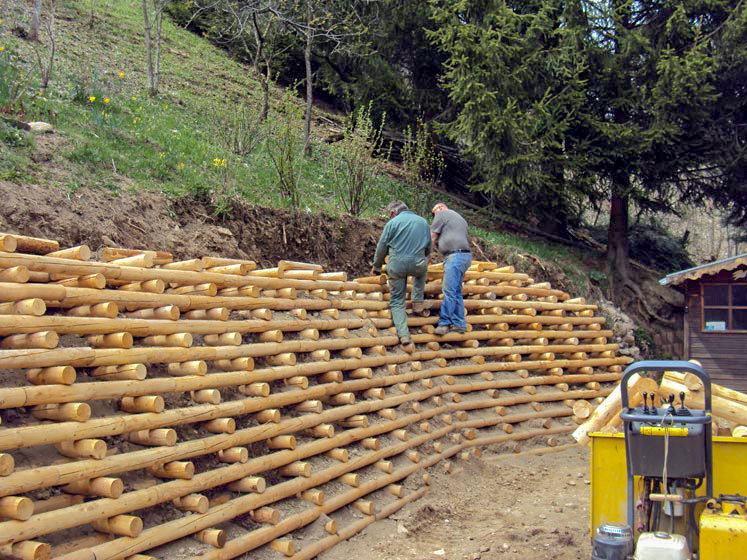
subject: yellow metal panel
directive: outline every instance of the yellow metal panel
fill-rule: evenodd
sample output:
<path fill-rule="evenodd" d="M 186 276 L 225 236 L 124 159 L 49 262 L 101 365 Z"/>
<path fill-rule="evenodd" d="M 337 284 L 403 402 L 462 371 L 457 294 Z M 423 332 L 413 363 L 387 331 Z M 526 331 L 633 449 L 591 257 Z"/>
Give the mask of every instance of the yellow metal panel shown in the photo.
<path fill-rule="evenodd" d="M 623 434 L 611 434 L 591 433 L 591 520 L 590 527 L 592 538 L 601 523 L 608 522 L 626 523 L 627 519 L 627 474 L 624 439 Z M 747 438 L 723 437 L 713 437 L 713 474 L 715 495 L 737 493 L 747 496 L 747 477 L 744 469 L 747 464 Z M 695 494 L 703 495 L 705 491 L 705 483 Z"/>
<path fill-rule="evenodd" d="M 727 514 L 720 510 L 713 511 L 705 508 L 700 518 L 700 560 L 741 560 L 747 557 L 747 515 L 733 515 Z"/>

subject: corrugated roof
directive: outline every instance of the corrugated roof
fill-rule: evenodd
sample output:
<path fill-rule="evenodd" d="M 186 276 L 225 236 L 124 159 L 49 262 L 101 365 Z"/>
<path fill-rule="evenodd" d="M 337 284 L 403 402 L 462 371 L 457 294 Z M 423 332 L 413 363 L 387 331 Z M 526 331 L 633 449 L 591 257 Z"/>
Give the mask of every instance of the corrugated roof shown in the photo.
<path fill-rule="evenodd" d="M 676 286 L 688 280 L 699 280 L 703 275 L 715 274 L 724 271 L 734 270 L 742 266 L 747 266 L 747 252 L 743 254 L 713 262 L 670 274 L 660 280 L 660 285 L 671 286 Z"/>

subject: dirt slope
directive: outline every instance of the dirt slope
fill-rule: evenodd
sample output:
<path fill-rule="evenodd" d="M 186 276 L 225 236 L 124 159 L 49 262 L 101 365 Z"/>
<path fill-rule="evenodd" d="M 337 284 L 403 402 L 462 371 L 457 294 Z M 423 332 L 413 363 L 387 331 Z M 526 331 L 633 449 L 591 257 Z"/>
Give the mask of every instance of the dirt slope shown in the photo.
<path fill-rule="evenodd" d="M 591 552 L 589 533 L 589 454 L 587 448 L 572 448 L 540 456 L 525 455 L 503 456 L 496 460 L 486 453 L 483 458 L 455 462 L 452 472 L 435 474 L 428 493 L 393 516 L 369 526 L 363 533 L 334 547 L 320 556 L 320 560 L 348 560 L 355 557 L 394 560 L 531 560 L 538 559 L 571 560 L 590 558 Z"/>

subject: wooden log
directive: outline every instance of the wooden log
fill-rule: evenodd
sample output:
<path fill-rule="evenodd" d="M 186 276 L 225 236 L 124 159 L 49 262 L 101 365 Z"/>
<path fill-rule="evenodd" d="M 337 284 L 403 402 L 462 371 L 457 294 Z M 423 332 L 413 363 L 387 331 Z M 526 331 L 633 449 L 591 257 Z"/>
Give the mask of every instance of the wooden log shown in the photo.
<path fill-rule="evenodd" d="M 96 530 L 101 532 L 114 534 L 119 536 L 136 537 L 142 532 L 143 526 L 142 520 L 138 517 L 127 515 L 119 515 L 111 518 L 95 520 L 91 522 L 91 526 Z"/>
<path fill-rule="evenodd" d="M 131 413 L 142 413 L 146 412 L 157 413 L 162 412 L 165 408 L 165 400 L 159 395 L 154 396 L 124 397 L 120 402 L 120 407 L 123 411 Z"/>
<path fill-rule="evenodd" d="M 195 538 L 202 543 L 207 544 L 216 548 L 222 548 L 225 546 L 227 538 L 225 531 L 218 529 L 204 529 L 195 534 Z"/>
<path fill-rule="evenodd" d="M 195 361 L 168 363 L 167 367 L 167 374 L 174 376 L 184 376 L 195 375 L 202 376 L 207 373 L 207 365 L 205 361 L 201 360 L 195 360 Z"/>
<path fill-rule="evenodd" d="M 57 451 L 64 456 L 72 458 L 82 458 L 103 459 L 107 453 L 107 447 L 105 441 L 97 439 L 84 439 L 75 441 L 66 441 L 55 444 Z"/>
<path fill-rule="evenodd" d="M 2 251 L 10 253 L 14 252 L 17 248 L 18 243 L 16 239 L 13 235 L 8 234 L 0 233 L 0 251 Z"/>
<path fill-rule="evenodd" d="M 730 421 L 739 425 L 747 424 L 747 405 L 719 396 L 712 395 L 712 411 L 713 415 Z M 673 393 L 678 401 L 680 392 L 685 392 L 685 406 L 696 409 L 703 409 L 705 404 L 703 393 L 691 391 L 684 385 L 679 383 L 668 377 L 663 377 L 658 392 L 662 400 L 666 400 Z"/>
<path fill-rule="evenodd" d="M 128 332 L 120 332 L 110 334 L 89 336 L 88 341 L 91 346 L 95 348 L 118 348 L 127 349 L 132 347 L 134 342 L 133 336 Z M 147 343 L 144 338 L 144 343 Z"/>
<path fill-rule="evenodd" d="M 250 512 L 250 516 L 253 521 L 257 523 L 264 523 L 272 525 L 277 525 L 280 519 L 280 515 L 278 510 L 268 507 L 263 507 L 258 509 L 257 509 Z"/>
<path fill-rule="evenodd" d="M 25 266 L 16 266 L 0 270 L 0 282 L 27 283 L 30 278 L 30 274 L 28 270 Z"/>
<path fill-rule="evenodd" d="M 11 545 L 0 547 L 0 554 L 8 558 L 16 560 L 48 560 L 51 556 L 51 548 L 49 544 L 35 541 L 22 541 Z"/>
<path fill-rule="evenodd" d="M 248 493 L 263 493 L 266 488 L 266 483 L 264 478 L 254 476 L 256 477 L 245 477 L 228 485 L 228 489 L 232 491 Z"/>
<path fill-rule="evenodd" d="M 112 302 L 105 302 L 92 305 L 83 305 L 70 308 L 65 313 L 65 315 L 73 317 L 92 317 L 107 318 L 111 319 L 116 318 L 119 312 L 119 308 L 117 304 Z"/>
<path fill-rule="evenodd" d="M 234 447 L 226 449 L 218 451 L 219 460 L 225 463 L 246 463 L 249 459 L 248 449 L 244 447 Z"/>
<path fill-rule="evenodd" d="M 147 375 L 147 369 L 144 364 L 126 364 L 126 365 L 100 366 L 90 371 L 90 375 L 99 380 L 105 381 L 122 380 L 133 380 L 140 381 L 145 379 Z"/>
<path fill-rule="evenodd" d="M 58 367 L 40 368 L 29 369 L 26 373 L 26 377 L 29 382 L 35 385 L 60 384 L 67 385 L 72 385 L 76 379 L 76 370 L 70 366 L 56 366 Z"/>
<path fill-rule="evenodd" d="M 188 348 L 192 346 L 193 342 L 193 336 L 189 333 L 174 333 L 176 334 L 147 336 L 138 341 L 144 346 L 163 347 L 169 347 Z M 206 344 L 211 345 L 212 338 L 208 340 L 209 337 L 222 337 L 226 335 L 206 335 L 203 339 Z M 226 336 L 226 344 L 230 344 L 230 337 Z M 228 335 L 233 333 L 225 333 Z"/>
<path fill-rule="evenodd" d="M 168 428 L 158 428 L 160 429 L 142 430 L 128 433 L 124 435 L 125 439 L 133 443 L 148 446 L 166 446 L 173 447 L 176 443 L 177 435 L 175 430 Z"/>
<path fill-rule="evenodd" d="M 168 305 L 155 308 L 145 308 L 126 313 L 127 316 L 132 318 L 147 319 L 155 319 L 177 321 L 180 316 L 180 311 L 178 307 L 173 305 Z M 201 310 L 199 311 L 202 313 L 208 313 Z"/>
<path fill-rule="evenodd" d="M 677 372 L 665 372 L 663 377 L 684 385 L 690 391 L 696 393 L 703 390 L 703 382 L 695 375 L 690 373 L 684 374 Z M 727 388 L 718 384 L 711 384 L 712 395 L 747 405 L 747 394 Z"/>
<path fill-rule="evenodd" d="M 53 404 L 38 405 L 32 409 L 32 414 L 36 419 L 61 421 L 84 422 L 90 418 L 91 412 L 90 404 L 85 403 L 68 403 L 59 405 Z"/>
<path fill-rule="evenodd" d="M 270 547 L 274 550 L 288 557 L 293 556 L 295 552 L 295 545 L 292 541 L 288 540 L 275 540 L 270 543 Z"/>
<path fill-rule="evenodd" d="M 573 412 L 576 417 L 583 419 L 587 419 L 592 414 L 593 410 L 593 406 L 586 400 L 581 399 L 574 402 L 573 407 Z"/>
<path fill-rule="evenodd" d="M 46 312 L 46 305 L 42 299 L 36 298 L 31 298 L 12 302 L 4 303 L 0 303 L 0 315 L 20 315 L 43 316 Z"/>
<path fill-rule="evenodd" d="M 209 508 L 209 501 L 207 497 L 201 494 L 190 494 L 182 497 L 175 498 L 172 502 L 175 507 L 181 510 L 201 514 L 206 512 Z"/>
<path fill-rule="evenodd" d="M 104 477 L 100 477 L 87 480 L 79 480 L 63 486 L 62 490 L 68 493 L 87 496 L 94 496 L 112 498 L 116 499 L 122 495 L 124 488 L 122 480 L 118 478 Z"/>
<path fill-rule="evenodd" d="M 211 433 L 220 434 L 220 433 L 231 434 L 235 432 L 236 428 L 236 421 L 232 418 L 217 418 L 201 424 L 202 428 Z"/>
<path fill-rule="evenodd" d="M 311 476 L 312 471 L 312 467 L 310 463 L 301 461 L 297 461 L 283 467 L 279 470 L 279 474 L 289 477 L 298 477 L 298 476 L 307 478 Z"/>
<path fill-rule="evenodd" d="M 4 477 L 9 475 L 13 472 L 15 465 L 14 459 L 12 455 L 4 453 L 0 453 L 0 477 Z"/>
<path fill-rule="evenodd" d="M 152 466 L 148 468 L 149 472 L 155 476 L 160 478 L 190 480 L 193 478 L 195 472 L 195 468 L 193 463 L 189 461 L 173 461 L 166 463 Z"/>
<path fill-rule="evenodd" d="M 8 496 L 0 498 L 0 517 L 4 517 L 16 520 L 24 521 L 30 518 L 34 512 L 34 506 L 32 501 L 28 497 Z"/>
<path fill-rule="evenodd" d="M 347 462 L 349 459 L 349 455 L 347 449 L 338 448 L 334 448 L 336 449 L 331 449 L 325 453 L 325 456 L 340 462 Z"/>
<path fill-rule="evenodd" d="M 0 348 L 5 349 L 51 349 L 56 348 L 59 342 L 59 337 L 55 331 L 43 331 L 30 334 L 22 334 L 7 336 L 0 343 Z"/>

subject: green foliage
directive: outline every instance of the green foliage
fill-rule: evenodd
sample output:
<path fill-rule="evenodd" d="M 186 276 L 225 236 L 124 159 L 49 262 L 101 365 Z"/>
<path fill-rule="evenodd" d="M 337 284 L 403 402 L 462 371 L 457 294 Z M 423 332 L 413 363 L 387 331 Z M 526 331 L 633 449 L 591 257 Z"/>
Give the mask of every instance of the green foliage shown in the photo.
<path fill-rule="evenodd" d="M 405 139 L 402 149 L 402 164 L 406 183 L 410 188 L 411 207 L 418 213 L 426 215 L 430 213 L 435 197 L 433 190 L 441 179 L 445 168 L 445 163 L 442 153 L 436 150 L 432 132 L 429 127 L 422 119 L 418 119 L 414 127 L 408 126 L 405 132 Z"/>
<path fill-rule="evenodd" d="M 653 356 L 657 356 L 657 346 L 654 341 L 654 339 L 650 332 L 641 327 L 637 327 L 633 332 L 635 343 L 642 351 L 644 355 Z"/>
<path fill-rule="evenodd" d="M 32 145 L 31 139 L 28 133 L 25 132 L 0 119 L 0 144 L 10 147 L 27 147 Z"/>
<path fill-rule="evenodd" d="M 24 70 L 20 63 L 18 56 L 12 49 L 4 47 L 0 42 L 3 49 L 0 53 L 0 109 L 4 112 L 12 112 L 18 108 L 29 92 L 30 83 L 33 77 L 33 73 Z"/>
<path fill-rule="evenodd" d="M 694 266 L 688 254 L 687 247 L 683 244 L 683 240 L 675 237 L 658 222 L 652 219 L 652 220 L 631 226 L 629 232 L 629 245 L 630 257 L 657 270 L 668 273 L 685 269 Z M 594 239 L 604 244 L 607 234 L 605 228 L 597 227 L 587 228 Z"/>
<path fill-rule="evenodd" d="M 247 156 L 256 150 L 262 142 L 264 124 L 261 112 L 257 108 L 244 103 L 237 111 L 228 114 L 218 119 L 214 128 L 216 135 L 226 150 L 240 156 Z"/>
<path fill-rule="evenodd" d="M 285 106 L 277 118 L 268 120 L 267 124 L 266 145 L 266 150 L 276 173 L 276 185 L 285 205 L 296 208 L 299 204 L 300 196 L 300 183 L 302 174 L 303 150 L 303 139 L 297 134 L 296 123 L 301 117 L 301 111 L 286 98 Z"/>
<path fill-rule="evenodd" d="M 376 187 L 376 178 L 382 172 L 373 158 L 381 151 L 383 142 L 382 133 L 385 120 L 385 114 L 377 127 L 371 118 L 371 103 L 361 107 L 351 115 L 350 122 L 346 127 L 344 133 L 346 141 L 346 147 L 333 165 L 336 195 L 345 211 L 354 216 L 359 216 L 373 204 L 373 194 Z"/>
<path fill-rule="evenodd" d="M 534 199 L 562 198 L 562 207 L 575 206 L 585 198 L 593 204 L 610 197 L 613 201 L 610 222 L 610 263 L 624 282 L 629 280 L 625 271 L 628 201 L 634 201 L 644 210 L 669 210 L 677 200 L 696 200 L 705 195 L 735 209 L 735 218 L 747 222 L 745 176 L 747 133 L 744 90 L 747 76 L 736 68 L 731 49 L 744 54 L 747 17 L 738 0 L 696 0 L 678 3 L 646 1 L 580 0 L 488 0 L 476 3 L 465 0 L 432 0 L 434 28 L 429 35 L 447 57 L 445 79 L 456 116 L 442 129 L 474 159 L 484 180 L 481 189 L 501 196 L 509 193 L 517 202 L 529 205 Z M 728 103 L 722 103 L 724 94 L 729 93 Z"/>

